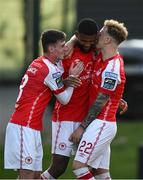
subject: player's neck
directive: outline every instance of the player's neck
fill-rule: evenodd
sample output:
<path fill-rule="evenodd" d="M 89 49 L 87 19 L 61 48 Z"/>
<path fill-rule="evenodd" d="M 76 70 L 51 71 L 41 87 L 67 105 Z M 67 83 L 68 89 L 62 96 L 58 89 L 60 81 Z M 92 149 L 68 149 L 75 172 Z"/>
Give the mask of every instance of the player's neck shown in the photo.
<path fill-rule="evenodd" d="M 57 59 L 53 56 L 47 53 L 44 53 L 43 56 L 47 58 L 51 63 L 55 64 Z"/>
<path fill-rule="evenodd" d="M 102 58 L 104 62 L 105 61 L 110 58 L 117 55 L 118 54 L 118 50 L 114 48 L 109 47 L 111 48 L 106 48 L 101 50 L 102 54 Z"/>

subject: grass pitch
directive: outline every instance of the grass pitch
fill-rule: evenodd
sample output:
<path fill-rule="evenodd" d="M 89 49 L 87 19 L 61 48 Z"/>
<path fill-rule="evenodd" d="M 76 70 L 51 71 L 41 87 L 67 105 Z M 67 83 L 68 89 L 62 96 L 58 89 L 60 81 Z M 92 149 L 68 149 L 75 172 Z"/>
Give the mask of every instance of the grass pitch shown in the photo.
<path fill-rule="evenodd" d="M 111 165 L 110 169 L 111 173 L 113 179 L 137 179 L 138 177 L 138 161 L 139 157 L 138 156 L 139 146 L 143 143 L 142 134 L 143 125 L 143 121 L 127 122 L 126 121 L 118 123 L 118 130 L 117 135 L 113 142 L 111 146 L 112 148 Z M 3 167 L 3 149 L 1 149 L 0 168 L 0 179 L 14 179 L 16 178 L 16 174 L 17 173 L 12 170 L 4 170 Z M 46 169 L 50 163 L 50 145 L 44 144 L 44 154 L 43 165 L 43 169 Z M 73 158 L 72 157 L 68 167 L 66 173 L 60 178 L 65 179 L 73 179 L 74 177 L 72 173 L 71 165 L 72 163 Z"/>

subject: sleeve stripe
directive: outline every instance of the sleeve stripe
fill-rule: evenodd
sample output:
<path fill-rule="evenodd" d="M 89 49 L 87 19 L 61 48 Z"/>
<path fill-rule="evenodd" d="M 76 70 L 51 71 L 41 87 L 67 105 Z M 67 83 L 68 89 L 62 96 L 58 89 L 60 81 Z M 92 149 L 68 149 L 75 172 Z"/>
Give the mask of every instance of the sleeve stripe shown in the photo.
<path fill-rule="evenodd" d="M 58 94 L 64 91 L 65 91 L 65 87 L 63 86 L 62 88 L 55 90 L 51 91 L 55 94 Z"/>

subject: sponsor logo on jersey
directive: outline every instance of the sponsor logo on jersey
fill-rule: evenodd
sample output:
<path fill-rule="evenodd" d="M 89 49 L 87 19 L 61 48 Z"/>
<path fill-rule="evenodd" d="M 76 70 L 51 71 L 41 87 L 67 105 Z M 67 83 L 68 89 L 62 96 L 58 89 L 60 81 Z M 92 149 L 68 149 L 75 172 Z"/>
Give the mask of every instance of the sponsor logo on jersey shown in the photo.
<path fill-rule="evenodd" d="M 108 78 L 106 78 L 104 79 L 103 88 L 111 90 L 114 89 L 116 82 L 116 80 L 114 79 Z"/>
<path fill-rule="evenodd" d="M 53 79 L 59 78 L 61 75 L 61 73 L 59 72 L 54 73 L 52 75 Z"/>
<path fill-rule="evenodd" d="M 117 79 L 118 75 L 116 73 L 110 72 L 105 72 L 105 77 L 111 77 L 109 78 Z"/>
<path fill-rule="evenodd" d="M 88 62 L 85 66 L 85 68 L 84 69 L 87 74 L 91 74 L 92 70 L 92 68 L 93 62 Z"/>

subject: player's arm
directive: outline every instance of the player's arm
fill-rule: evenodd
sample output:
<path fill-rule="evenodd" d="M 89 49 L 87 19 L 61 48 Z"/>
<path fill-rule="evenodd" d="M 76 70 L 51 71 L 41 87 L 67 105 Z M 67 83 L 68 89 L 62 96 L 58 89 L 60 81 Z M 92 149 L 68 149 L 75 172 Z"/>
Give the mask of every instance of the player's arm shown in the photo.
<path fill-rule="evenodd" d="M 53 74 L 47 76 L 45 79 L 44 83 L 51 89 L 53 93 L 56 97 L 59 102 L 64 105 L 66 105 L 70 100 L 73 93 L 74 87 L 75 87 L 73 82 L 73 86 L 72 84 L 71 87 L 67 87 L 65 88 L 62 78 L 62 75 L 58 76 L 60 75 L 56 72 L 53 72 Z M 75 65 L 77 66 L 73 66 L 71 69 L 69 76 L 71 76 L 77 80 L 77 82 L 78 80 L 80 85 L 81 81 L 78 77 L 83 70 L 84 67 L 82 62 L 80 62 Z"/>
<path fill-rule="evenodd" d="M 65 58 L 68 58 L 72 55 L 74 47 L 77 41 L 77 37 L 74 35 L 70 38 L 69 42 L 68 40 L 66 44 L 65 47 L 66 45 Z"/>
<path fill-rule="evenodd" d="M 64 82 L 65 87 L 77 87 L 81 85 L 82 83 L 80 79 L 76 77 L 72 76 L 68 76 L 67 78 L 63 79 L 63 84 Z"/>
<path fill-rule="evenodd" d="M 64 91 L 56 95 L 55 93 L 55 95 L 57 99 L 60 103 L 64 105 L 68 104 L 70 100 L 74 90 L 74 87 L 67 87 Z"/>
<path fill-rule="evenodd" d="M 59 102 L 64 105 L 68 104 L 68 103 L 70 100 L 73 93 L 74 87 L 76 87 L 80 85 L 81 85 L 81 81 L 78 77 L 83 70 L 84 67 L 83 62 L 79 61 L 81 62 L 78 62 L 74 67 L 74 64 L 71 65 L 69 72 L 68 83 L 70 84 L 67 84 L 71 87 L 66 87 L 66 89 L 62 92 L 57 95 L 55 95 Z"/>
<path fill-rule="evenodd" d="M 108 94 L 104 94 L 99 92 L 97 96 L 97 98 L 91 107 L 89 111 L 89 113 L 86 119 L 84 119 L 86 120 L 82 122 L 80 126 L 81 127 L 84 129 L 86 129 L 91 122 L 96 119 L 96 118 L 100 113 L 104 107 L 105 105 L 108 101 L 110 97 Z"/>
<path fill-rule="evenodd" d="M 108 101 L 110 97 L 108 94 L 104 94 L 99 92 L 97 96 L 97 98 L 93 104 L 90 109 L 87 117 L 74 132 L 70 137 L 69 140 L 75 142 L 73 143 L 77 143 L 79 142 L 82 135 L 84 131 L 92 121 L 94 121 L 96 118 L 100 113 L 105 105 Z"/>
<path fill-rule="evenodd" d="M 102 73 L 101 85 L 98 92 L 97 97 L 89 112 L 89 114 L 87 118 L 76 130 L 70 137 L 70 141 L 71 140 L 77 143 L 78 141 L 79 143 L 80 138 L 82 135 L 84 131 L 84 130 L 92 121 L 96 119 L 96 118 L 102 110 L 105 105 L 108 101 L 110 97 L 115 90 L 118 84 L 121 80 L 120 75 L 120 65 L 119 60 L 116 64 L 116 68 L 114 68 L 114 73 L 112 70 L 112 66 L 113 68 L 114 61 L 111 61 L 107 66 L 103 72 Z"/>
<path fill-rule="evenodd" d="M 64 105 L 68 103 L 72 95 L 74 88 L 75 87 L 67 87 L 66 89 L 63 83 L 62 78 L 60 75 L 59 77 L 47 76 L 44 81 L 44 84 L 50 89 L 51 89 L 52 92 L 56 97 L 59 102 Z M 56 75 L 54 74 L 56 73 L 52 74 L 52 75 Z"/>

